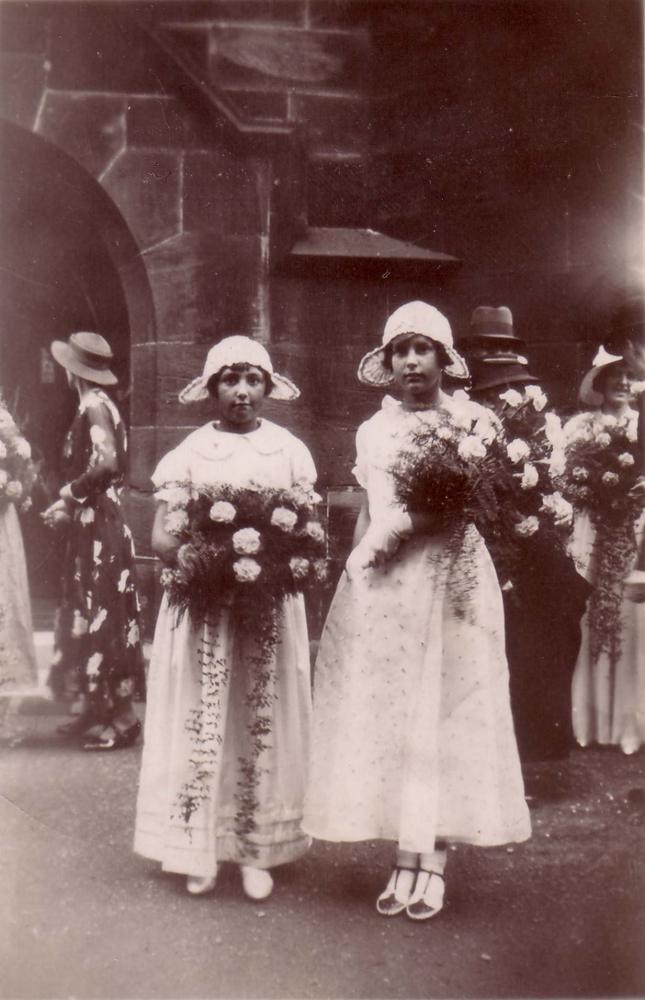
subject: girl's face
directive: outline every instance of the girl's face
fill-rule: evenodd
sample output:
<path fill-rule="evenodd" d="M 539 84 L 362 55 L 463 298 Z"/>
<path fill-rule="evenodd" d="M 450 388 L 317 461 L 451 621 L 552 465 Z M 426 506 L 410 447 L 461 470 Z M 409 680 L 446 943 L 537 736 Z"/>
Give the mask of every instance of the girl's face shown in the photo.
<path fill-rule="evenodd" d="M 627 366 L 622 364 L 614 367 L 604 375 L 602 387 L 602 393 L 605 404 L 614 407 L 621 407 L 629 404 L 633 397 L 632 387 Z"/>
<path fill-rule="evenodd" d="M 395 382 L 406 400 L 424 401 L 432 397 L 440 384 L 442 369 L 437 348 L 428 338 L 417 334 L 400 336 L 392 344 L 392 370 Z"/>
<path fill-rule="evenodd" d="M 266 391 L 265 373 L 260 368 L 246 365 L 242 368 L 224 368 L 218 377 L 216 397 L 218 402 L 220 423 L 223 429 L 239 433 L 245 433 L 257 427 L 259 414 L 262 407 Z"/>

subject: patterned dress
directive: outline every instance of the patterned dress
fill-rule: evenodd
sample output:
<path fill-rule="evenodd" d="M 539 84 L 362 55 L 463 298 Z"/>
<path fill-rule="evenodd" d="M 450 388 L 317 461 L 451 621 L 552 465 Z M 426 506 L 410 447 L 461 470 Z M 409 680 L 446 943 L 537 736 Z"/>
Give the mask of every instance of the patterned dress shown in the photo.
<path fill-rule="evenodd" d="M 469 615 L 458 615 L 454 599 L 455 575 L 451 552 L 445 536 L 418 534 L 403 542 L 395 556 L 383 566 L 341 577 L 322 635 L 315 671 L 312 749 L 304 827 L 313 837 L 333 841 L 388 839 L 413 852 L 431 852 L 439 838 L 487 846 L 528 839 L 530 826 L 511 715 L 501 594 L 492 561 L 476 528 L 467 528 Z M 411 435 L 428 416 L 428 411 L 410 412 L 387 396 L 380 411 L 358 429 L 355 475 L 367 492 L 370 518 L 375 523 L 396 505 L 392 468 L 400 449 L 411 447 Z M 481 410 L 477 403 L 459 404 L 444 395 L 440 404 L 449 411 L 460 404 Z"/>
<path fill-rule="evenodd" d="M 50 682 L 56 694 L 81 694 L 98 721 L 108 724 L 134 694 L 143 692 L 143 662 L 139 626 L 139 607 L 135 581 L 133 540 L 128 526 L 124 523 L 119 500 L 119 488 L 125 473 L 127 444 L 125 428 L 115 405 L 103 390 L 94 387 L 83 396 L 63 449 L 64 471 L 76 504 L 67 533 L 62 576 L 62 601 L 57 613 L 55 628 L 55 651 Z"/>
<path fill-rule="evenodd" d="M 188 612 L 183 617 L 163 598 L 156 627 L 149 673 L 149 687 L 134 843 L 135 852 L 160 862 L 166 871 L 206 877 L 213 875 L 220 860 L 268 868 L 295 860 L 308 849 L 310 841 L 301 828 L 311 713 L 310 669 L 305 605 L 302 595 L 285 597 L 278 639 L 270 668 L 274 679 L 270 733 L 260 759 L 261 777 L 256 793 L 255 828 L 248 838 L 241 835 L 237 819 L 244 782 L 242 761 L 248 757 L 250 743 L 247 698 L 253 677 L 247 666 L 254 654 L 253 637 L 236 632 L 225 610 L 214 623 L 195 623 Z M 179 446 L 162 458 L 152 477 L 158 500 L 170 501 L 173 482 L 287 489 L 297 485 L 311 491 L 317 476 L 308 448 L 288 431 L 264 419 L 258 428 L 247 434 L 226 433 L 208 423 L 188 436 Z M 187 823 L 178 806 L 178 796 L 193 772 L 190 762 L 196 752 L 188 722 L 205 699 L 210 699 L 211 730 L 208 796 Z M 200 647 L 211 646 L 218 664 L 218 689 L 211 695 L 200 664 Z"/>

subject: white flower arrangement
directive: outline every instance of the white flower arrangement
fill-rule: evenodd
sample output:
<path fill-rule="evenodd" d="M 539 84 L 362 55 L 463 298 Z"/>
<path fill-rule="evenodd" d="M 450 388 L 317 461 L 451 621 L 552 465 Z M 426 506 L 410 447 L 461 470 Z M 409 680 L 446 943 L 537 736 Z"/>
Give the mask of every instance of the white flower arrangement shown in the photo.
<path fill-rule="evenodd" d="M 547 396 L 539 386 L 529 385 L 524 389 L 526 398 L 530 400 L 534 408 L 537 412 L 541 412 L 546 407 L 548 400 Z"/>
<path fill-rule="evenodd" d="M 510 388 L 504 392 L 499 394 L 499 398 L 508 405 L 512 407 L 520 406 L 523 400 L 521 393 L 516 390 Z"/>
<path fill-rule="evenodd" d="M 304 531 L 305 535 L 310 538 L 319 543 L 324 544 L 325 540 L 325 532 L 321 524 L 316 521 L 309 521 L 305 524 Z"/>
<path fill-rule="evenodd" d="M 635 459 L 633 455 L 627 452 L 625 452 L 618 455 L 618 461 L 622 467 L 629 467 L 635 465 Z"/>
<path fill-rule="evenodd" d="M 545 495 L 542 499 L 541 508 L 551 514 L 555 520 L 563 526 L 568 526 L 572 523 L 573 517 L 573 507 L 562 495 L 559 491 L 555 491 L 551 494 Z"/>
<path fill-rule="evenodd" d="M 596 438 L 597 444 L 603 447 L 609 447 L 612 441 L 611 436 L 603 431 L 598 433 Z"/>
<path fill-rule="evenodd" d="M 310 563 L 308 559 L 300 557 L 292 557 L 289 562 L 289 563 L 294 579 L 299 580 L 303 580 L 308 577 L 310 568 Z"/>
<path fill-rule="evenodd" d="M 459 456 L 465 460 L 481 458 L 485 457 L 487 453 L 486 447 L 481 438 L 473 434 L 463 438 L 459 443 L 457 449 Z"/>
<path fill-rule="evenodd" d="M 183 509 L 179 509 L 168 510 L 164 519 L 164 527 L 167 533 L 177 536 L 181 535 L 189 526 L 189 518 L 187 512 Z"/>
<path fill-rule="evenodd" d="M 610 471 L 605 471 L 601 477 L 602 481 L 608 485 L 614 485 L 618 484 L 619 480 L 619 476 L 614 472 Z"/>

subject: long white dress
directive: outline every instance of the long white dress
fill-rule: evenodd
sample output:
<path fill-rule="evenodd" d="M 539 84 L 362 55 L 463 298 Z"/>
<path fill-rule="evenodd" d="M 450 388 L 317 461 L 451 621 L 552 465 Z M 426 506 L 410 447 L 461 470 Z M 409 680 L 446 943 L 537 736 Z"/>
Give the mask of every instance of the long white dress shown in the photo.
<path fill-rule="evenodd" d="M 470 586 L 468 615 L 460 618 L 453 603 L 454 559 L 445 537 L 420 535 L 404 542 L 390 563 L 340 580 L 322 636 L 315 671 L 312 749 L 304 827 L 313 836 L 330 841 L 354 841 L 381 838 L 396 841 L 402 849 L 418 852 L 433 851 L 437 838 L 488 846 L 529 838 L 530 824 L 511 715 L 501 593 L 489 553 L 474 526 L 468 529 Z M 401 447 L 409 443 L 409 434 L 427 414 L 408 412 L 387 396 L 380 411 L 358 429 L 355 476 L 367 492 L 371 521 L 375 521 L 395 504 L 393 479 L 389 471 Z M 442 406 L 458 405 L 443 396 Z"/>
<path fill-rule="evenodd" d="M 247 844 L 238 834 L 235 818 L 239 808 L 240 758 L 247 755 L 249 742 L 245 658 L 253 654 L 247 637 L 234 633 L 225 611 L 216 626 L 195 627 L 188 614 L 180 620 L 164 596 L 157 621 L 149 672 L 145 734 L 137 808 L 134 850 L 141 855 L 160 861 L 164 870 L 198 876 L 212 876 L 219 861 L 232 861 L 267 868 L 293 860 L 305 852 L 311 843 L 301 828 L 311 710 L 309 651 L 304 601 L 301 596 L 287 598 L 274 660 L 275 691 L 269 747 L 261 756 L 255 831 L 248 836 L 254 851 L 250 858 Z M 256 430 L 244 435 L 222 432 L 209 423 L 191 434 L 175 449 L 162 458 L 152 477 L 160 500 L 167 498 L 164 483 L 183 481 L 199 484 L 288 488 L 299 483 L 311 489 L 317 477 L 313 461 L 306 446 L 285 429 L 264 420 Z M 187 825 L 177 810 L 177 797 L 191 775 L 190 759 L 195 750 L 185 724 L 193 711 L 199 710 L 203 688 L 197 647 L 212 641 L 223 679 L 215 709 L 218 720 L 212 743 L 218 750 L 208 800 L 201 804 Z"/>
<path fill-rule="evenodd" d="M 0 694 L 8 694 L 22 688 L 35 686 L 37 682 L 37 669 L 28 581 L 24 548 L 19 518 L 13 503 L 7 503 L 0 511 Z"/>
<path fill-rule="evenodd" d="M 576 741 L 583 746 L 593 743 L 620 746 L 627 753 L 634 753 L 645 741 L 645 606 L 623 598 L 621 605 L 621 652 L 613 665 L 608 654 L 603 652 L 594 662 L 591 655 L 590 638 L 590 616 L 593 612 L 593 602 L 589 603 L 581 624 L 582 640 L 572 680 L 572 720 Z M 593 585 L 597 579 L 596 529 L 587 511 L 576 511 L 570 547 L 578 571 Z M 566 437 L 573 438 L 586 424 L 594 436 L 603 429 L 600 410 L 575 415 L 564 427 Z M 645 511 L 635 523 L 636 552 L 640 549 L 645 531 Z M 630 414 L 633 435 L 637 433 L 638 414 L 634 409 Z M 633 562 L 626 570 L 626 576 L 636 560 L 636 553 Z"/>

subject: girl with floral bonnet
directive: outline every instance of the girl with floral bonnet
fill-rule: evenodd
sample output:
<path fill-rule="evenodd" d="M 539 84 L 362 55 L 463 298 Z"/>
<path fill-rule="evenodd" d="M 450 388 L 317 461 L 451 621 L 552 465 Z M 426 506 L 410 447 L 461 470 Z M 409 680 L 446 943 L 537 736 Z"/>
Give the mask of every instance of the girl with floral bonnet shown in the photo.
<path fill-rule="evenodd" d="M 310 721 L 310 676 L 307 628 L 302 594 L 289 595 L 281 602 L 274 642 L 261 666 L 269 688 L 262 697 L 263 728 L 253 783 L 249 785 L 251 745 L 259 730 L 249 699 L 257 653 L 257 638 L 236 628 L 231 609 L 225 606 L 201 620 L 172 606 L 165 593 L 157 621 L 149 675 L 149 693 L 136 822 L 135 851 L 162 864 L 162 870 L 186 874 L 188 892 L 199 895 L 214 889 L 220 864 L 227 861 L 240 866 L 243 888 L 251 899 L 267 898 L 274 886 L 269 869 L 301 857 L 311 842 L 300 828 Z M 261 416 L 264 399 L 293 400 L 300 394 L 292 381 L 275 372 L 265 347 L 246 336 L 231 336 L 216 344 L 207 355 L 203 372 L 180 393 L 182 404 L 209 398 L 217 415 L 162 458 L 152 476 L 158 500 L 152 535 L 152 547 L 171 573 L 190 574 L 200 557 L 194 545 L 179 542 L 176 522 L 183 516 L 179 500 L 188 490 L 206 487 L 245 491 L 295 490 L 303 501 L 313 506 L 316 471 L 308 448 L 288 431 Z M 260 571 L 253 556 L 260 544 L 258 532 L 249 527 L 237 533 L 242 554 L 235 567 L 242 587 Z M 235 500 L 214 502 L 210 516 L 219 521 L 236 518 Z M 200 792 L 186 813 L 186 796 L 197 787 Z M 288 515 L 282 511 L 281 528 L 289 529 Z M 204 650 L 209 651 L 204 672 Z"/>
<path fill-rule="evenodd" d="M 600 348 L 577 393 L 585 410 L 570 419 L 564 427 L 567 459 L 566 476 L 575 512 L 571 551 L 579 571 L 594 586 L 582 624 L 582 643 L 574 671 L 572 687 L 573 729 L 579 745 L 595 743 L 620 746 L 627 755 L 636 752 L 645 741 L 645 606 L 628 601 L 624 584 L 636 562 L 645 529 L 642 491 L 628 489 L 637 476 L 638 411 L 634 408 L 636 382 L 625 359 Z M 606 460 L 614 467 L 602 473 L 600 491 L 593 484 L 593 465 L 604 466 Z M 586 463 L 590 447 L 596 455 L 594 463 Z"/>
<path fill-rule="evenodd" d="M 304 827 L 312 836 L 331 841 L 389 840 L 397 846 L 394 866 L 376 903 L 377 912 L 388 918 L 404 912 L 413 920 L 431 919 L 442 909 L 448 840 L 487 846 L 527 839 L 530 827 L 509 704 L 501 595 L 491 559 L 475 527 L 471 523 L 464 536 L 469 568 L 468 615 L 459 615 L 454 597 L 455 559 L 446 535 L 435 529 L 432 516 L 407 510 L 397 499 L 393 469 L 402 453 L 414 447 L 415 433 L 434 425 L 439 439 L 459 428 L 477 425 L 489 441 L 495 433 L 494 417 L 484 408 L 464 398 L 451 398 L 441 390 L 442 374 L 466 378 L 466 365 L 454 349 L 449 321 L 432 305 L 413 301 L 397 309 L 387 321 L 381 346 L 369 352 L 359 364 L 359 381 L 377 387 L 395 386 L 400 398 L 384 397 L 380 410 L 358 428 L 355 476 L 367 494 L 355 531 L 355 544 L 333 601 L 321 639 L 315 672 L 312 750 Z"/>

